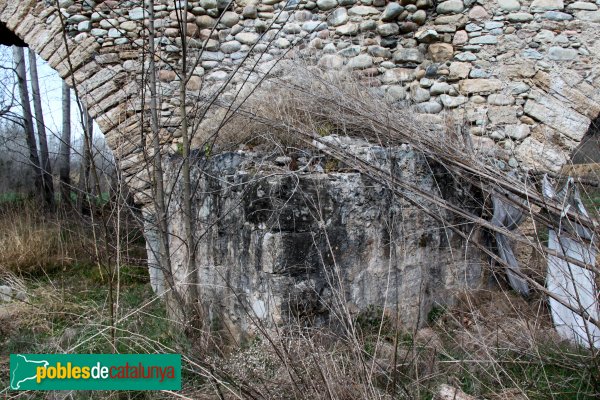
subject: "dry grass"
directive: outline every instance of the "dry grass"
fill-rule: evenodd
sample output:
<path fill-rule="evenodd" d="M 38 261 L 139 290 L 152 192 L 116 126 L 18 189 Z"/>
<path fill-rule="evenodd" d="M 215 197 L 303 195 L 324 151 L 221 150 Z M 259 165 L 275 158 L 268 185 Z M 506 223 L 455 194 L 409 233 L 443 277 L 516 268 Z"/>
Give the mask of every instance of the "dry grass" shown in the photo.
<path fill-rule="evenodd" d="M 79 262 L 90 262 L 90 256 L 88 252 L 90 239 L 86 235 L 84 222 L 76 218 L 64 218 L 57 214 L 47 214 L 39 205 L 32 202 L 15 203 L 0 207 L 0 271 L 4 270 L 20 273 L 38 273 L 45 269 L 63 267 Z"/>
<path fill-rule="evenodd" d="M 414 331 L 407 331 L 390 323 L 382 313 L 361 314 L 354 319 L 356 330 L 353 336 L 326 327 L 306 329 L 292 323 L 277 330 L 264 331 L 246 345 L 225 356 L 202 357 L 197 351 L 184 355 L 188 365 L 204 366 L 193 370 L 196 378 L 200 377 L 213 382 L 198 385 L 198 381 L 187 381 L 181 394 L 187 398 L 206 399 L 431 399 L 443 384 L 448 384 L 478 398 L 510 400 L 523 399 L 596 399 L 599 392 L 598 360 L 589 352 L 572 346 L 560 340 L 551 325 L 543 301 L 538 300 L 527 302 L 512 293 L 501 291 L 483 291 L 474 293 L 466 293 L 456 307 L 431 313 L 427 327 Z"/>

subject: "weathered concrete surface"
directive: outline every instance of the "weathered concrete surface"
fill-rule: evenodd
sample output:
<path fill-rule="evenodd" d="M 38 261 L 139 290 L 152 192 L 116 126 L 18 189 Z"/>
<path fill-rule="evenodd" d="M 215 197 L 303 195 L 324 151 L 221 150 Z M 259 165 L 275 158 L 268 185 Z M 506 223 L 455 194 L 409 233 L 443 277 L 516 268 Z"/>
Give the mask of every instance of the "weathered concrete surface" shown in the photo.
<path fill-rule="evenodd" d="M 256 154 L 238 152 L 222 154 L 198 161 L 193 171 L 197 184 L 194 207 L 198 243 L 196 261 L 200 300 L 213 327 L 239 337 L 255 328 L 248 313 L 269 326 L 296 319 L 317 326 L 329 323 L 339 323 L 338 316 L 346 309 L 353 316 L 370 308 L 383 310 L 407 328 L 426 322 L 428 313 L 434 304 L 451 304 L 459 291 L 483 286 L 483 260 L 477 252 L 466 251 L 457 236 L 410 203 L 393 195 L 384 187 L 355 172 L 313 172 L 319 165 L 313 165 L 299 173 Z M 435 178 L 424 159 L 406 147 L 387 151 L 378 147 L 349 146 L 349 150 L 387 169 L 392 168 L 397 178 L 409 181 L 430 192 L 437 192 L 440 184 L 445 198 L 470 206 L 467 193 L 457 187 L 453 180 L 434 168 Z M 185 249 L 176 238 L 183 236 L 182 212 L 177 198 L 181 198 L 181 186 L 176 182 L 171 195 L 170 219 L 171 249 L 179 288 L 185 288 L 193 272 L 185 270 Z M 173 173 L 178 169 L 179 161 L 175 158 L 169 164 Z M 157 288 L 165 284 L 155 281 Z"/>

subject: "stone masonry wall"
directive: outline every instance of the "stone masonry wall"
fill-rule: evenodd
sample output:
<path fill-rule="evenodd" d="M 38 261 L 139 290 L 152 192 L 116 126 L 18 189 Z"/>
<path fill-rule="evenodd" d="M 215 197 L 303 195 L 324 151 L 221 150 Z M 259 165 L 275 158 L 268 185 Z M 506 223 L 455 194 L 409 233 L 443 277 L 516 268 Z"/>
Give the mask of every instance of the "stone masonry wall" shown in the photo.
<path fill-rule="evenodd" d="M 235 92 L 248 72 L 254 82 L 281 56 L 292 57 L 304 52 L 314 54 L 322 67 L 355 74 L 376 92 L 397 103 L 399 108 L 410 106 L 440 121 L 448 116 L 465 125 L 478 145 L 491 151 L 511 165 L 559 171 L 600 111 L 600 68 L 598 64 L 600 11 L 595 1 L 545 0 L 443 0 L 402 0 L 398 3 L 381 0 L 292 0 L 285 2 L 274 0 L 190 0 L 188 8 L 188 30 L 191 58 L 202 56 L 187 87 L 191 102 L 203 90 L 210 90 L 225 82 L 249 52 L 253 53 L 227 88 Z M 75 87 L 104 133 L 140 203 L 149 201 L 143 190 L 150 184 L 142 150 L 144 138 L 140 125 L 149 119 L 143 97 L 143 77 L 148 65 L 144 24 L 146 15 L 141 1 L 62 0 L 56 1 L 0 0 L 0 21 L 19 36 Z M 154 0 L 157 35 L 161 124 L 164 145 L 176 149 L 180 140 L 177 90 L 181 40 L 178 36 L 175 9 L 184 2 Z M 68 45 L 63 44 L 63 31 L 67 31 Z M 220 22 L 211 35 L 211 29 L 222 14 Z M 256 60 L 259 66 L 250 72 Z"/>

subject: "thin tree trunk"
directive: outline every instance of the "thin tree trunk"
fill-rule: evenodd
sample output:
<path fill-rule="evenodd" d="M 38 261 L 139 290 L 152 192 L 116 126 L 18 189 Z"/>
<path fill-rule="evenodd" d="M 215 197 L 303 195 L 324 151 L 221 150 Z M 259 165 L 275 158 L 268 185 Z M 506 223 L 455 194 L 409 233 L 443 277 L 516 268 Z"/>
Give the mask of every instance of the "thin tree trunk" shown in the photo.
<path fill-rule="evenodd" d="M 187 11 L 188 1 L 184 0 L 184 6 L 180 13 L 181 17 L 179 22 L 180 26 L 180 35 L 182 42 L 182 66 L 180 80 L 180 112 L 182 120 L 181 124 L 183 159 L 182 173 L 183 177 L 183 204 L 185 243 L 187 251 L 186 258 L 186 274 L 189 280 L 187 287 L 187 300 L 191 307 L 195 307 L 195 311 L 193 317 L 197 320 L 192 323 L 199 323 L 200 317 L 200 308 L 195 306 L 198 301 L 197 280 L 197 274 L 195 270 L 195 245 L 193 231 L 192 197 L 190 164 L 190 139 L 188 129 L 188 121 L 186 103 L 186 85 L 188 80 L 187 73 Z"/>
<path fill-rule="evenodd" d="M 179 307 L 179 310 L 172 310 L 179 314 L 177 317 L 185 324 L 187 311 L 185 302 L 180 293 L 176 285 L 172 268 L 169 245 L 169 236 L 167 220 L 167 210 L 165 202 L 165 197 L 164 182 L 160 141 L 159 135 L 157 85 L 156 80 L 156 75 L 157 71 L 154 60 L 156 55 L 155 42 L 153 1 L 146 0 L 146 7 L 148 14 L 149 21 L 148 26 L 148 37 L 150 54 L 149 57 L 149 85 L 151 94 L 150 103 L 152 142 L 154 187 L 154 206 L 157 219 L 159 242 L 159 262 L 162 272 L 171 294 Z"/>
<path fill-rule="evenodd" d="M 83 107 L 84 125 L 84 144 L 85 148 L 84 152 L 85 156 L 85 160 L 84 164 L 85 170 L 85 182 L 86 186 L 85 189 L 88 194 L 93 194 L 95 186 L 92 183 L 92 178 L 91 169 L 95 167 L 93 157 L 93 119 L 89 115 L 87 108 Z"/>
<path fill-rule="evenodd" d="M 93 126 L 92 128 L 93 121 L 89 115 L 87 109 L 80 103 L 81 116 L 83 124 L 83 144 L 78 185 L 78 189 L 79 193 L 77 207 L 84 215 L 88 215 L 90 211 L 90 197 L 94 191 L 94 187 L 91 181 L 91 170 L 93 166 L 92 156 L 93 158 L 92 144 Z"/>
<path fill-rule="evenodd" d="M 54 209 L 54 189 L 51 164 L 49 156 L 46 131 L 44 121 L 39 84 L 37 69 L 36 54 L 29 48 L 29 61 L 33 103 L 35 115 L 38 137 L 40 148 L 40 162 L 42 169 L 42 181 L 44 197 L 46 204 L 50 209 Z"/>
<path fill-rule="evenodd" d="M 21 103 L 23 111 L 23 121 L 29 153 L 29 159 L 35 171 L 35 185 L 38 190 L 42 190 L 42 171 L 40 164 L 34 130 L 33 121 L 30 105 L 26 77 L 26 72 L 24 55 L 24 51 L 22 47 L 13 46 L 13 59 L 15 66 Z"/>
<path fill-rule="evenodd" d="M 65 204 L 70 202 L 70 152 L 71 130 L 71 125 L 70 90 L 69 86 L 63 81 L 62 94 L 62 129 L 59 160 L 59 173 L 61 185 L 61 199 Z"/>

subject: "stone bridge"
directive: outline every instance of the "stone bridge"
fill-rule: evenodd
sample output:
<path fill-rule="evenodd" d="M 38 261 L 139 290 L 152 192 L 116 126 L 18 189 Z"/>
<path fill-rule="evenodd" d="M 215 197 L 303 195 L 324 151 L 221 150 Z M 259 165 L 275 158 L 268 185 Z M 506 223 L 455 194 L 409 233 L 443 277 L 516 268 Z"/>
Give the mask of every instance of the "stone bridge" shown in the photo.
<path fill-rule="evenodd" d="M 411 107 L 431 121 L 458 123 L 469 131 L 478 148 L 504 160 L 509 166 L 559 171 L 600 113 L 600 12 L 595 1 L 533 0 L 405 0 L 390 2 L 383 0 L 189 0 L 186 30 L 193 75 L 187 84 L 188 102 L 227 83 L 227 93 L 237 92 L 245 79 L 255 83 L 278 59 L 306 52 L 314 55 L 319 66 L 357 76 L 368 88 L 402 108 Z M 0 0 L 0 42 L 28 44 L 72 86 L 101 128 L 138 203 L 150 203 L 146 145 L 149 129 L 147 73 L 149 53 L 147 3 L 139 0 Z M 253 160 L 224 156 L 210 161 L 214 176 L 223 175 L 222 179 L 197 178 L 203 190 L 196 200 L 197 221 L 211 227 L 199 247 L 196 273 L 203 285 L 200 293 L 212 321 L 219 321 L 232 331 L 249 322 L 234 301 L 238 293 L 245 293 L 256 315 L 278 317 L 289 311 L 317 307 L 328 291 L 323 274 L 329 260 L 317 258 L 318 249 L 325 247 L 320 226 L 301 219 L 314 212 L 287 179 L 267 180 L 252 191 L 274 193 L 283 214 L 265 216 L 261 201 L 251 202 L 233 213 L 225 212 L 224 205 L 247 201 L 226 182 L 243 182 L 246 175 L 235 169 Z M 454 240 L 430 218 L 402 203 L 387 203 L 382 192 L 351 174 L 328 178 L 309 174 L 297 183 L 307 193 L 321 193 L 331 215 L 328 228 L 343 269 L 352 309 L 365 309 L 370 305 L 397 305 L 405 321 L 423 321 L 434 302 L 451 302 L 452 293 L 463 286 L 476 287 L 481 283 L 481 260 L 472 255 L 456 261 L 449 247 Z M 176 152 L 182 140 L 179 89 L 182 55 L 179 17 L 185 1 L 153 0 L 160 119 L 159 126 L 165 151 Z M 406 179 L 415 179 L 431 189 L 414 175 L 426 170 L 413 154 L 402 149 L 398 158 L 405 164 Z M 181 230 L 176 209 L 170 226 L 176 237 Z M 160 293 L 161 279 L 155 270 L 152 286 Z M 394 281 L 394 290 L 388 295 L 379 290 Z M 174 251 L 175 264 L 183 264 L 185 256 Z M 392 244 L 390 237 L 400 236 L 405 241 Z M 148 230 L 148 243 L 152 250 L 152 229 Z M 300 299 L 302 304 L 290 305 L 291 298 Z M 393 275 L 387 275 L 387 266 L 393 266 Z M 289 224 L 281 227 L 284 213 Z"/>
<path fill-rule="evenodd" d="M 597 61 L 600 53 L 600 12 L 594 1 L 535 0 L 445 0 L 402 0 L 396 3 L 382 0 L 234 0 L 189 0 L 186 26 L 191 58 L 200 57 L 187 87 L 191 97 L 202 88 L 226 82 L 233 71 L 248 72 L 251 66 L 242 65 L 248 52 L 252 61 L 264 53 L 260 61 L 268 65 L 291 48 L 315 50 L 321 67 L 341 69 L 360 77 L 372 89 L 403 107 L 414 105 L 417 112 L 435 114 L 439 120 L 450 114 L 466 126 L 481 147 L 501 149 L 510 164 L 558 171 L 600 112 L 600 66 Z M 76 91 L 101 128 L 139 202 L 147 202 L 142 191 L 148 184 L 143 151 L 146 90 L 142 82 L 147 64 L 147 4 L 138 0 L 0 0 L 0 20 L 4 30 L 8 29 L 45 59 Z M 177 92 L 181 50 L 181 42 L 175 9 L 184 5 L 183 1 L 154 0 L 160 104 L 160 125 L 164 144 L 175 149 L 181 139 Z M 233 92 L 241 79 L 236 77 L 228 84 Z"/>

